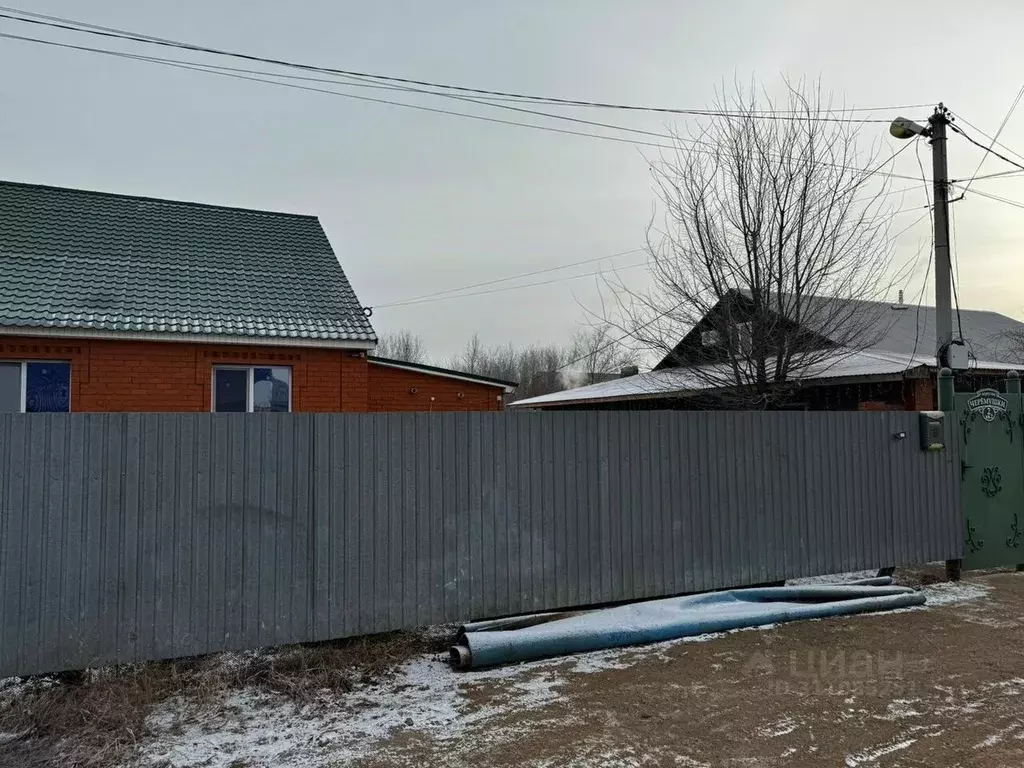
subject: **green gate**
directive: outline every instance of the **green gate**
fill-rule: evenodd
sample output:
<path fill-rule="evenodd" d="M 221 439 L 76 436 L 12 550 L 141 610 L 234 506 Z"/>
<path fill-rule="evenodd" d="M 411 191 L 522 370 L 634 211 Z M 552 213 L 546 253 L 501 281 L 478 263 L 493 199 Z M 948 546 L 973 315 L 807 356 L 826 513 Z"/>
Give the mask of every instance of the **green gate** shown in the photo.
<path fill-rule="evenodd" d="M 961 442 L 961 478 L 963 483 L 964 527 L 964 568 L 973 569 L 1015 565 L 1024 562 L 1024 431 L 1024 414 L 1018 375 L 1012 372 L 1006 380 L 1006 393 L 1001 393 L 993 389 L 983 389 L 973 393 L 956 393 L 954 397 L 955 416 Z"/>

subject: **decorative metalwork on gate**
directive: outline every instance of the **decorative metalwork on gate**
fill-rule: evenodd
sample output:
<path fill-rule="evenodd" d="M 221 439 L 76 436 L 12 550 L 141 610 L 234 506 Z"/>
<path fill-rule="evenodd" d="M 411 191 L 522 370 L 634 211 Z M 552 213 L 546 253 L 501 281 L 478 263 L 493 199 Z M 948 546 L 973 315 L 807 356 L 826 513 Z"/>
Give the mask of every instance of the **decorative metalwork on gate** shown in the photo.
<path fill-rule="evenodd" d="M 981 539 L 975 540 L 973 535 L 977 532 L 975 527 L 971 525 L 970 518 L 966 518 L 965 520 L 967 532 L 967 537 L 965 542 L 970 548 L 970 552 L 976 552 L 980 550 L 984 547 L 984 540 Z"/>
<path fill-rule="evenodd" d="M 998 466 L 988 466 L 984 468 L 981 479 L 981 484 L 983 492 L 990 497 L 996 496 L 1002 489 L 1002 476 Z"/>
<path fill-rule="evenodd" d="M 953 401 L 960 430 L 960 472 L 963 483 L 964 566 L 969 569 L 1011 566 L 1024 562 L 1024 401 L 1022 397 L 1020 376 L 1014 373 L 1006 377 L 1004 394 L 992 387 L 969 393 L 953 393 Z M 1022 439 L 1015 439 L 1014 432 L 1018 432 Z"/>
<path fill-rule="evenodd" d="M 1020 545 L 1021 531 L 1018 525 L 1018 517 L 1017 513 L 1013 513 L 1013 521 L 1011 525 L 1012 536 L 1006 539 L 1006 546 L 1010 548 L 1018 548 Z"/>
<path fill-rule="evenodd" d="M 995 412 L 990 419 L 985 419 L 983 414 L 977 411 L 965 411 L 961 414 L 960 423 L 963 433 L 963 440 L 965 447 L 973 430 L 973 422 L 981 415 L 985 421 L 998 421 L 1003 422 L 1005 431 L 1011 443 L 1013 442 L 1013 430 L 1014 420 L 1012 414 L 1005 411 Z M 1024 429 L 1024 414 L 1021 414 L 1021 425 Z"/>

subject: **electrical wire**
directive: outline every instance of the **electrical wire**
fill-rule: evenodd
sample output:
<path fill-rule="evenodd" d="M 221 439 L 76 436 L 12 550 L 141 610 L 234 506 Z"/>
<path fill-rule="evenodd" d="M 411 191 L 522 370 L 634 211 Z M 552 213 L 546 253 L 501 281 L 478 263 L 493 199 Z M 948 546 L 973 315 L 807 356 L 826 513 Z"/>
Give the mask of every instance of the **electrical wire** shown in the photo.
<path fill-rule="evenodd" d="M 374 309 L 380 309 L 419 301 L 425 299 L 430 299 L 448 294 L 452 294 L 505 282 L 552 272 L 573 267 L 605 260 L 610 260 L 618 257 L 635 253 L 644 252 L 643 248 L 638 248 L 598 257 L 583 260 L 496 279 L 472 284 L 455 288 L 417 296 L 402 300 L 374 305 Z"/>
<path fill-rule="evenodd" d="M 1000 196 L 985 192 L 975 190 L 974 194 L 1010 205 L 1019 208 L 1024 208 L 1024 203 L 1008 199 Z"/>
<path fill-rule="evenodd" d="M 916 354 L 919 342 L 920 326 L 920 315 L 923 301 L 927 286 L 934 254 L 934 239 L 933 239 L 923 284 L 918 298 L 915 323 L 915 338 L 913 351 L 911 357 L 911 364 Z"/>
<path fill-rule="evenodd" d="M 570 99 L 477 88 L 314 65 L 209 47 L 166 38 L 147 35 L 113 27 L 107 27 L 56 16 L 42 14 L 11 7 L 0 6 L 0 17 L 12 21 L 145 44 L 176 48 L 196 52 L 247 60 L 278 66 L 345 76 L 374 81 L 380 81 L 488 96 L 525 100 L 565 106 L 586 107 L 672 114 L 748 118 L 752 116 L 774 119 L 817 121 L 818 117 L 803 115 L 798 110 L 784 111 L 761 111 L 754 114 L 736 111 L 684 109 Z M 861 123 L 866 122 L 889 123 L 889 119 L 831 117 L 831 121 Z M 845 111 L 874 111 L 918 108 L 928 105 L 897 105 Z"/>
<path fill-rule="evenodd" d="M 961 135 L 971 143 L 980 148 L 1014 166 L 1021 170 L 1024 170 L 1024 165 L 1013 160 L 998 152 L 991 148 L 991 146 L 987 147 L 974 139 L 953 123 L 949 123 L 949 127 L 955 132 Z M 983 155 L 982 163 L 985 159 Z M 968 182 L 968 187 L 971 185 Z M 979 163 L 979 169 L 981 164 Z"/>
<path fill-rule="evenodd" d="M 957 183 L 977 181 L 1017 177 L 1024 173 L 1024 170 L 1010 170 L 995 173 L 969 177 L 964 179 L 959 179 L 951 180 L 950 183 Z"/>
<path fill-rule="evenodd" d="M 948 110 L 950 114 L 954 115 L 957 121 L 965 124 L 980 135 L 992 142 L 993 137 L 978 126 L 970 121 L 961 114 Z M 995 140 L 995 145 L 1001 147 L 1009 153 L 1024 162 L 1024 154 L 1018 152 L 1004 143 Z"/>
<path fill-rule="evenodd" d="M 542 286 L 605 274 L 605 270 L 598 270 L 539 281 L 467 293 L 463 292 L 474 288 L 487 286 L 531 276 L 557 271 L 579 265 L 612 258 L 630 253 L 642 251 L 644 249 L 636 249 L 612 255 L 599 257 L 473 284 L 459 288 L 449 289 L 419 296 L 371 306 L 375 310 L 417 305 L 505 292 L 527 288 Z M 895 211 L 891 215 L 909 212 L 927 207 L 929 211 L 895 235 L 894 239 L 915 225 L 922 219 L 930 214 L 931 206 L 916 206 Z M 647 265 L 649 262 L 646 258 L 642 261 L 617 267 L 616 269 L 631 269 Z"/>
<path fill-rule="evenodd" d="M 951 235 L 950 239 L 954 260 L 955 268 L 951 278 L 954 303 L 960 342 L 964 342 L 960 308 L 959 304 L 957 284 L 959 280 L 958 259 L 958 250 L 956 246 L 955 206 L 950 206 L 948 213 L 951 230 Z"/>
<path fill-rule="evenodd" d="M 427 112 L 551 132 L 663 149 L 677 149 L 673 145 L 566 129 L 493 117 L 366 96 L 269 79 L 278 77 L 290 79 L 294 76 L 256 70 L 254 71 L 268 77 L 257 77 L 239 73 L 252 70 L 240 70 L 212 65 L 76 45 L 0 32 L 1 38 L 146 62 L 182 69 L 300 90 L 401 107 Z M 690 147 L 690 151 L 707 154 L 718 154 L 712 143 L 650 132 L 623 126 L 579 119 L 557 114 L 517 108 L 464 97 L 455 97 L 461 100 L 496 108 L 509 109 L 555 119 L 672 139 L 680 143 L 713 148 L 701 150 Z M 915 178 L 881 170 L 907 147 L 903 147 L 872 170 L 832 163 L 821 163 L 826 166 L 846 170 L 865 171 L 865 176 L 876 175 L 892 178 L 915 180 Z M 344 87 L 351 84 L 327 80 L 323 81 Z"/>
<path fill-rule="evenodd" d="M 393 302 L 383 305 L 372 307 L 376 310 L 387 308 L 402 307 L 477 296 L 487 295 L 521 289 L 541 286 L 604 274 L 604 269 L 589 272 L 499 288 L 467 293 L 456 293 L 449 295 L 439 295 L 429 298 Z M 637 263 L 625 265 L 616 269 L 620 270 L 630 269 L 648 265 L 647 259 Z M 504 280 L 511 280 L 516 278 L 504 278 Z"/>
<path fill-rule="evenodd" d="M 600 139 L 639 146 L 646 146 L 664 149 L 674 149 L 672 145 L 631 139 L 622 137 L 591 133 L 470 113 L 355 94 L 240 74 L 219 70 L 209 65 L 191 63 L 72 45 L 39 39 L 0 33 L 0 38 L 11 39 L 147 62 L 175 68 L 305 91 L 330 95 L 368 102 L 402 107 L 414 110 L 500 124 L 569 135 Z M 266 73 L 272 77 L 279 76 L 272 73 Z"/>
<path fill-rule="evenodd" d="M 1024 95 L 1024 85 L 1022 85 L 1004 116 L 995 134 L 991 139 L 990 143 L 980 160 L 972 176 L 977 176 L 987 158 L 989 153 L 997 155 L 1002 159 L 1024 170 L 1024 166 L 1014 162 L 994 151 L 993 148 L 1011 116 Z M 950 127 L 957 131 L 966 138 L 979 146 L 982 146 L 968 137 L 951 123 Z M 974 178 L 968 180 L 967 186 L 964 189 L 964 195 L 968 191 Z"/>
<path fill-rule="evenodd" d="M 921 308 L 934 256 L 935 247 L 933 206 L 928 187 L 928 182 L 920 155 L 920 141 L 915 141 L 916 148 L 915 152 L 921 175 L 921 179 L 928 205 L 928 215 L 930 223 L 931 239 L 929 250 L 929 256 L 923 285 L 918 297 L 918 301 L 915 320 L 915 337 L 913 350 L 910 363 L 912 363 L 917 351 L 920 338 L 920 318 Z"/>

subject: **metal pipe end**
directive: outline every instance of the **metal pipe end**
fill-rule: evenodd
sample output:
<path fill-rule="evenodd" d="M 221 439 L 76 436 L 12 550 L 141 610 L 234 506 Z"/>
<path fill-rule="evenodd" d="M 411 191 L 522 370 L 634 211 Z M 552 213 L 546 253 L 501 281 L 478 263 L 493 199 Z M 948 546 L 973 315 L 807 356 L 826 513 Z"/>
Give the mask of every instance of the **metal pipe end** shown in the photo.
<path fill-rule="evenodd" d="M 450 662 L 452 666 L 457 669 L 466 669 L 471 665 L 472 659 L 472 655 L 469 648 L 464 645 L 455 645 L 450 648 Z"/>

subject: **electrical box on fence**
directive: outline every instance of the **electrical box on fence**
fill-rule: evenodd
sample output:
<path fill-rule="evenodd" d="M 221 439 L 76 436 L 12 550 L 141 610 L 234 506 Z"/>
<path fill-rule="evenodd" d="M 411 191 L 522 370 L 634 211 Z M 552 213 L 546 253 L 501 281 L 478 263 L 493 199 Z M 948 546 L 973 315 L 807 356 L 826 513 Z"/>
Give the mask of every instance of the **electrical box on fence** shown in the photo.
<path fill-rule="evenodd" d="M 935 451 L 943 450 L 945 446 L 944 441 L 944 413 L 940 411 L 919 412 L 921 449 Z"/>

